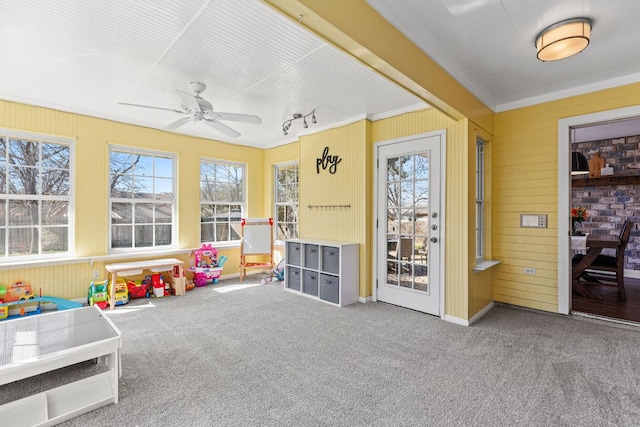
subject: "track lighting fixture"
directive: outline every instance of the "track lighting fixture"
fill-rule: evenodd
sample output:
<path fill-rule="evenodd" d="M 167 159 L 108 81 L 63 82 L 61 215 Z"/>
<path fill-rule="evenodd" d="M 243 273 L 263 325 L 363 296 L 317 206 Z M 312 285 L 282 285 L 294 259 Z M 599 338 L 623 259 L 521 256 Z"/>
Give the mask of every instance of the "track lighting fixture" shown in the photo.
<path fill-rule="evenodd" d="M 298 113 L 293 113 L 292 118 L 285 121 L 282 126 L 283 134 L 288 136 L 288 132 L 291 126 L 293 121 L 302 118 L 303 120 L 303 126 L 305 129 L 308 128 L 308 123 L 306 120 L 307 117 L 311 116 L 311 123 L 316 124 L 317 122 L 315 114 L 315 109 L 309 113 L 305 115 Z"/>

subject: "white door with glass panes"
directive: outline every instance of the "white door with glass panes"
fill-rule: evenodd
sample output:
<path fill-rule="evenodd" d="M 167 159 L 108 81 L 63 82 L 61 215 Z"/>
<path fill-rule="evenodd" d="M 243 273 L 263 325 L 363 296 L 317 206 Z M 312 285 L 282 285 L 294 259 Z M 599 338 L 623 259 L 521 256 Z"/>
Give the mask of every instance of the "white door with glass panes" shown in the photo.
<path fill-rule="evenodd" d="M 377 219 L 376 290 L 377 300 L 440 316 L 441 298 L 440 268 L 442 228 L 443 222 L 440 209 L 441 182 L 440 177 L 445 134 L 443 131 L 379 144 L 376 151 L 377 177 Z"/>

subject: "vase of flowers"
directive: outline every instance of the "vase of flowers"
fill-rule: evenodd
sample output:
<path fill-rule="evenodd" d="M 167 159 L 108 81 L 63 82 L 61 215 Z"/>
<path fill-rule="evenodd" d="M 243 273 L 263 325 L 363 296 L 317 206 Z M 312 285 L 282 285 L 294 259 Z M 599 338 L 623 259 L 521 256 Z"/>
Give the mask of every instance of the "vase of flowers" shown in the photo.
<path fill-rule="evenodd" d="M 578 207 L 576 208 L 572 208 L 571 210 L 572 230 L 572 234 L 575 235 L 578 233 L 576 227 L 578 223 L 582 224 L 582 222 L 586 220 L 588 216 L 588 213 L 586 209 L 582 207 Z"/>

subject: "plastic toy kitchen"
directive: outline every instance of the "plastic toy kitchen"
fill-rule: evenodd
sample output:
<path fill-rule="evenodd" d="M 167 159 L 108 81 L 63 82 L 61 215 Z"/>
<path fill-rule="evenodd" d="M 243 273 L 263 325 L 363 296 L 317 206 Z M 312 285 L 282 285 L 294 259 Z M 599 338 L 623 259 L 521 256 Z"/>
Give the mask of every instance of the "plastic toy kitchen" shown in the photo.
<path fill-rule="evenodd" d="M 221 276 L 224 263 L 228 257 L 222 256 L 218 259 L 218 251 L 210 244 L 203 244 L 200 248 L 193 252 L 192 266 L 188 269 L 194 273 L 193 283 L 197 286 L 204 286 L 211 282 L 215 284 Z"/>

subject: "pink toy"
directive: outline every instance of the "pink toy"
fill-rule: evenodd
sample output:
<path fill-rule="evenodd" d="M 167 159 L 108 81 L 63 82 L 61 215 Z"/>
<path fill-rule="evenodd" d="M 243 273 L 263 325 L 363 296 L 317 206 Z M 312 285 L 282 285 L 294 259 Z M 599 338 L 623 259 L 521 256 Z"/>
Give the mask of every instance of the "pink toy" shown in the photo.
<path fill-rule="evenodd" d="M 206 286 L 210 280 L 211 281 L 216 284 L 222 273 L 222 267 L 227 258 L 224 256 L 218 257 L 218 252 L 216 248 L 213 248 L 211 244 L 203 244 L 198 250 L 194 251 L 194 257 L 192 267 L 188 270 L 194 272 L 194 282 L 196 286 Z"/>

